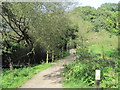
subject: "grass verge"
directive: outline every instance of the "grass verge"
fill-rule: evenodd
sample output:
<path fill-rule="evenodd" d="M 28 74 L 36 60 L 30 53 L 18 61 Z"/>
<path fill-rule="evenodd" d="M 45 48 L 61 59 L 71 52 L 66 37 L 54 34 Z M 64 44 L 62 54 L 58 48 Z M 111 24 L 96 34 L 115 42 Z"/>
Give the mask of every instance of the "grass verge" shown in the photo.
<path fill-rule="evenodd" d="M 31 67 L 23 68 L 12 70 L 6 70 L 2 72 L 2 76 L 3 74 L 2 79 L 2 88 L 16 88 L 22 85 L 23 83 L 31 78 L 32 78 L 32 76 L 43 70 L 44 70 L 53 65 L 52 63 L 45 63 L 35 66 Z"/>
<path fill-rule="evenodd" d="M 3 70 L 2 73 L 2 88 L 16 88 L 20 86 L 24 83 L 31 78 L 32 78 L 32 76 L 40 72 L 41 71 L 42 71 L 48 68 L 54 64 L 52 63 L 42 63 L 42 64 L 30 67 L 26 67 L 12 70 Z M 70 55 L 69 52 L 64 52 L 63 57 L 59 59 L 55 60 L 55 62 L 59 62 L 60 61 L 66 57 Z"/>

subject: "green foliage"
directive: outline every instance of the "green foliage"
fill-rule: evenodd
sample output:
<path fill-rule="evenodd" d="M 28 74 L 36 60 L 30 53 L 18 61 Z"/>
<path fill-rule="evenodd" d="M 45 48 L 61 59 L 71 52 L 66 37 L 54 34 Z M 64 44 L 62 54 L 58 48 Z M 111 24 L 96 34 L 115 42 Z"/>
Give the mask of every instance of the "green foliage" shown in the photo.
<path fill-rule="evenodd" d="M 118 77 L 119 71 L 118 64 L 117 60 L 119 59 L 118 52 L 118 50 L 116 50 L 118 46 L 117 36 L 119 32 L 117 20 L 116 20 L 118 16 L 117 4 L 110 3 L 112 4 L 104 4 L 99 8 L 97 10 L 94 8 L 88 6 L 82 7 L 78 7 L 74 9 L 70 13 L 71 17 L 70 18 L 73 23 L 78 27 L 78 31 L 75 33 L 76 37 L 74 41 L 72 42 L 76 42 L 77 46 L 76 51 L 76 61 L 68 65 L 65 65 L 64 73 L 63 74 L 65 78 L 65 82 L 64 83 L 65 87 L 78 88 L 84 88 L 91 87 L 95 87 L 95 70 L 97 69 L 101 70 L 101 88 L 118 88 Z"/>
<path fill-rule="evenodd" d="M 69 40 L 69 36 L 73 37 L 74 39 L 74 35 L 71 34 L 73 34 L 75 30 L 70 29 L 69 23 L 70 24 L 71 23 L 68 18 L 65 10 L 69 5 L 68 3 L 64 3 L 64 4 L 60 2 L 59 3 L 51 2 L 36 2 L 38 3 L 32 2 L 27 2 L 23 3 L 19 2 L 14 2 L 10 3 L 8 2 L 4 2 L 3 4 L 2 2 L 2 7 L 3 11 L 1 15 L 3 19 L 3 22 L 1 26 L 4 28 L 1 32 L 2 32 L 3 38 L 3 55 L 4 65 L 10 66 L 9 65 L 10 63 L 19 65 L 22 63 L 27 63 L 32 64 L 37 63 L 38 65 L 40 61 L 38 60 L 45 60 L 47 52 L 48 50 L 49 54 L 51 51 L 54 51 L 54 56 L 59 56 L 60 53 L 66 50 L 66 46 Z M 63 51 L 62 49 L 63 47 Z"/>
<path fill-rule="evenodd" d="M 104 40 L 102 44 L 104 45 L 104 53 L 105 51 L 104 55 L 105 53 L 105 58 L 110 59 L 114 59 L 112 60 L 117 59 L 119 58 L 118 52 L 118 50 L 116 46 L 116 45 L 108 45 L 112 43 L 112 42 L 111 42 L 105 43 Z M 102 48 L 100 43 L 100 45 L 94 44 L 95 45 L 90 45 L 88 48 L 93 51 L 94 54 L 99 55 L 99 58 L 101 58 L 102 52 Z M 115 43 L 115 40 L 113 41 L 114 43 L 113 44 Z M 107 42 L 107 40 L 105 41 Z"/>
<path fill-rule="evenodd" d="M 78 46 L 76 49 L 77 60 L 83 60 L 89 58 L 89 59 L 92 58 L 92 53 L 93 55 L 92 51 L 91 51 L 85 46 Z"/>
<path fill-rule="evenodd" d="M 69 81 L 68 80 L 64 81 L 64 83 L 63 87 L 68 88 L 86 88 L 86 87 L 90 89 L 90 88 L 93 88 L 87 85 L 87 84 L 82 82 L 82 81 L 75 79 L 77 80 L 73 80 Z M 91 89 L 91 90 L 92 90 L 93 89 Z"/>
<path fill-rule="evenodd" d="M 65 87 L 78 88 L 76 87 L 83 88 L 87 88 L 91 87 L 94 88 L 95 86 L 95 70 L 100 70 L 101 72 L 101 76 L 100 87 L 103 88 L 118 88 L 118 73 L 119 75 L 118 67 L 118 63 L 117 61 L 118 59 L 113 56 L 118 56 L 116 51 L 109 51 L 109 54 L 106 49 L 105 54 L 106 52 L 107 57 L 109 57 L 110 54 L 111 56 L 110 59 L 104 59 L 104 60 L 99 57 L 98 53 L 92 52 L 89 50 L 93 50 L 95 49 L 90 49 L 86 47 L 81 48 L 83 47 L 80 47 L 80 46 L 76 48 L 76 60 L 70 64 L 69 65 L 65 65 L 65 68 L 63 73 L 65 80 L 64 85 Z M 80 82 L 75 85 L 75 81 L 78 82 Z M 117 60 L 113 60 L 111 57 L 112 57 Z M 100 49 L 98 51 L 100 52 L 102 51 L 99 51 Z M 109 55 L 107 55 L 108 53 Z"/>
<path fill-rule="evenodd" d="M 104 8 L 110 11 L 115 11 L 113 12 L 118 11 L 118 4 L 116 3 L 104 3 L 106 4 L 102 4 L 101 7 L 98 8 Z"/>
<path fill-rule="evenodd" d="M 72 80 L 81 81 L 82 83 L 86 83 L 88 85 L 92 87 L 95 87 L 95 70 L 97 69 L 101 70 L 101 86 L 99 87 L 104 88 L 112 88 L 114 86 L 116 88 L 118 87 L 118 83 L 117 78 L 118 80 L 117 76 L 118 78 L 118 72 L 115 71 L 115 62 L 113 62 L 108 60 L 104 60 L 100 59 L 102 60 L 85 60 L 74 62 L 66 66 L 65 67 L 64 73 L 65 77 L 66 81 L 67 80 L 66 84 L 72 81 Z M 80 83 L 78 83 L 77 85 L 78 87 Z M 79 88 L 83 88 L 85 87 L 81 87 Z M 87 88 L 86 86 L 85 88 Z M 74 85 L 74 82 L 73 83 Z"/>
<path fill-rule="evenodd" d="M 95 16 L 96 10 L 94 7 L 86 6 L 82 6 L 84 7 L 79 7 L 75 8 L 73 12 L 74 14 L 78 14 L 86 21 L 91 21 L 95 18 L 94 14 Z"/>
<path fill-rule="evenodd" d="M 117 21 L 118 13 L 118 4 L 116 3 L 104 3 L 106 4 L 102 4 L 101 7 L 100 6 L 97 10 L 94 8 L 89 6 L 79 7 L 76 8 L 72 11 L 70 12 L 73 13 L 78 18 L 77 20 L 81 19 L 79 18 L 81 17 L 84 21 L 88 21 L 89 22 L 93 25 L 93 29 L 92 30 L 96 32 L 98 32 L 102 30 L 104 30 L 108 31 L 113 34 L 118 35 L 119 30 L 118 27 Z"/>
<path fill-rule="evenodd" d="M 106 53 L 107 56 L 115 59 L 119 59 L 119 56 L 118 49 L 114 49 L 116 50 L 108 51 Z"/>
<path fill-rule="evenodd" d="M 70 55 L 69 51 L 66 51 L 63 53 L 63 57 L 69 56 Z"/>
<path fill-rule="evenodd" d="M 2 88 L 16 88 L 23 84 L 23 83 L 29 79 L 35 74 L 36 74 L 41 71 L 45 69 L 46 69 L 52 65 L 52 63 L 47 63 L 49 64 L 44 63 L 43 64 L 35 66 L 30 67 L 26 67 L 18 69 L 12 70 L 4 70 L 2 73 Z"/>
<path fill-rule="evenodd" d="M 104 4 L 96 10 L 95 8 L 88 6 L 75 8 L 71 11 L 67 12 L 66 10 L 69 4 L 65 3 L 45 2 L 41 2 L 37 3 L 33 2 L 25 3 L 17 2 L 13 3 L 5 2 L 2 5 L 2 12 L 1 17 L 2 15 L 3 21 L 0 26 L 4 29 L 1 31 L 3 38 L 3 47 L 2 45 L 3 51 L 3 65 L 7 65 L 11 64 L 16 65 L 24 63 L 34 64 L 36 62 L 37 64 L 43 61 L 38 60 L 45 60 L 46 56 L 49 55 L 48 58 L 51 58 L 52 56 L 58 56 L 60 59 L 62 55 L 65 56 L 69 55 L 69 53 L 64 51 L 70 46 L 76 47 L 76 61 L 69 65 L 65 67 L 65 76 L 67 79 L 66 84 L 68 83 L 73 87 L 88 87 L 88 86 L 92 87 L 94 84 L 94 73 L 96 69 L 100 69 L 102 72 L 101 82 L 102 87 L 112 88 L 117 87 L 117 80 L 113 77 L 117 77 L 117 72 L 115 70 L 116 61 L 112 59 L 118 59 L 116 48 L 118 45 L 115 37 L 119 34 L 119 30 L 117 20 L 118 15 L 117 4 Z M 33 72 L 33 67 L 27 67 L 29 68 L 20 69 L 13 71 L 3 71 L 3 86 L 12 88 L 18 86 L 27 79 L 31 77 Z M 102 60 L 96 57 L 96 53 L 102 55 L 102 47 L 104 47 L 105 56 L 111 60 Z M 92 44 L 98 45 L 98 47 L 94 46 L 92 48 Z M 89 49 L 94 49 L 93 53 Z M 54 55 L 49 52 L 53 51 Z M 87 45 L 91 46 L 88 48 L 86 47 Z M 81 85 L 74 85 L 78 83 Z M 115 51 L 111 52 L 114 48 Z M 11 84 L 15 81 L 14 85 Z M 48 67 L 44 65 L 44 68 Z M 109 48 L 111 45 L 112 49 Z M 113 71 L 113 74 L 110 73 Z M 17 81 L 19 81 L 18 83 L 17 85 Z M 16 78 L 9 78 L 14 77 Z"/>

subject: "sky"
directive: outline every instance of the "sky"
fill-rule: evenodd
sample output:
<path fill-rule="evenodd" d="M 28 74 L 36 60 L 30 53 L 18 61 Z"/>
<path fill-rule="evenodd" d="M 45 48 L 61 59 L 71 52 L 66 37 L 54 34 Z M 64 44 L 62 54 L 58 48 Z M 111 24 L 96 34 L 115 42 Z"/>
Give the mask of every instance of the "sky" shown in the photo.
<path fill-rule="evenodd" d="M 6 1 L 11 2 L 15 1 L 16 2 L 35 2 L 33 1 L 44 2 L 48 1 L 51 2 L 77 2 L 78 3 L 79 2 L 78 6 L 91 6 L 96 8 L 96 9 L 102 5 L 100 4 L 109 3 L 118 3 L 120 0 L 0 0 L 2 1 Z"/>
<path fill-rule="evenodd" d="M 97 8 L 101 6 L 101 4 L 108 3 L 118 3 L 120 0 L 80 0 L 78 1 L 80 6 L 91 6 Z"/>

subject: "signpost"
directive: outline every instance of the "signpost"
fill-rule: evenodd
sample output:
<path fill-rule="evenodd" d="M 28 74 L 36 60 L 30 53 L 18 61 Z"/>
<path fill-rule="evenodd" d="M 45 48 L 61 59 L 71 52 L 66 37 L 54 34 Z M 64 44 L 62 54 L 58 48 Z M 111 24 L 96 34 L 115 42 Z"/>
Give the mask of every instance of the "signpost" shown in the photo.
<path fill-rule="evenodd" d="M 95 76 L 96 82 L 96 87 L 94 87 L 98 89 L 97 90 L 99 89 L 100 83 L 100 70 L 96 70 L 95 72 L 96 72 Z"/>

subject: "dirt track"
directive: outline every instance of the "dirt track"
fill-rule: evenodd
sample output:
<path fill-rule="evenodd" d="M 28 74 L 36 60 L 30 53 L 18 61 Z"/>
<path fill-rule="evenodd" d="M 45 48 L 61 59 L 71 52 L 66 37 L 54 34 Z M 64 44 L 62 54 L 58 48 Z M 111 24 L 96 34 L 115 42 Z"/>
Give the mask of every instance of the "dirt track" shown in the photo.
<path fill-rule="evenodd" d="M 61 71 L 63 70 L 64 66 L 63 65 L 70 63 L 72 60 L 73 62 L 74 57 L 72 56 L 74 56 L 72 53 L 71 55 L 65 58 L 65 59 L 58 62 L 54 62 L 56 63 L 51 67 L 45 70 L 40 72 L 34 76 L 20 87 L 21 88 L 62 88 L 62 78 Z"/>

